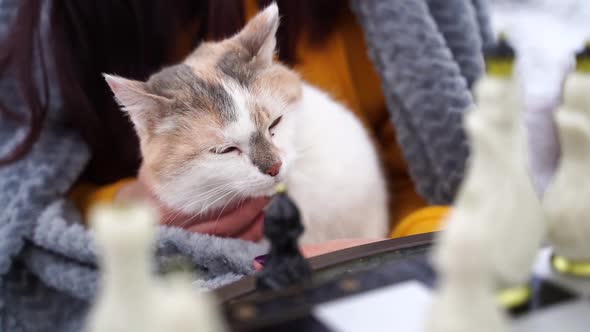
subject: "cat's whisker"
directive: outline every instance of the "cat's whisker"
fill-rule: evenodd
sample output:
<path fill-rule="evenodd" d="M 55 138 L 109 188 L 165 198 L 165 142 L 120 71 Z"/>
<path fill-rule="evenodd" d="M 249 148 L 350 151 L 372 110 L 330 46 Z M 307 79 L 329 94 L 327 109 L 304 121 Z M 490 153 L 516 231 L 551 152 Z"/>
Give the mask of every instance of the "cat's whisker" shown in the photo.
<path fill-rule="evenodd" d="M 218 216 L 217 221 L 234 198 L 242 192 L 233 190 L 236 188 L 250 186 L 255 186 L 264 181 L 258 178 L 249 178 L 229 183 L 221 184 L 218 182 L 211 183 L 201 186 L 201 189 L 207 189 L 207 190 L 197 195 L 187 204 L 178 209 L 173 213 L 166 215 L 162 223 L 169 226 L 173 220 L 187 211 L 193 210 L 194 207 L 203 204 L 203 206 L 193 213 L 188 214 L 185 222 L 184 222 L 178 226 L 183 227 L 195 217 L 205 213 L 216 203 L 233 193 L 233 196 L 229 199 L 225 203 Z M 245 196 L 240 198 L 238 205 L 242 203 L 246 197 Z M 205 202 L 210 202 L 206 204 L 204 204 Z"/>
<path fill-rule="evenodd" d="M 204 193 L 197 195 L 193 201 L 179 209 L 174 213 L 167 216 L 165 223 L 168 223 L 183 213 L 182 211 L 185 210 L 190 209 L 201 202 L 206 201 L 217 195 L 227 192 L 231 192 L 231 184 L 225 184 L 214 188 Z M 191 217 L 186 219 L 189 220 L 199 214 L 197 213 L 189 216 Z"/>
<path fill-rule="evenodd" d="M 239 195 L 239 192 L 235 192 L 233 196 L 229 198 L 220 211 L 216 219 L 217 222 L 221 216 L 222 216 L 225 209 L 232 200 L 238 195 Z"/>
<path fill-rule="evenodd" d="M 212 196 L 216 195 L 220 192 L 230 189 L 231 189 L 231 185 L 227 184 L 224 185 L 220 186 L 219 186 L 202 193 L 194 197 L 193 198 L 189 204 L 185 206 L 185 208 L 189 208 L 193 206 L 193 204 L 197 204 L 205 200 L 206 200 Z"/>
<path fill-rule="evenodd" d="M 223 187 L 224 190 L 229 188 L 228 192 L 232 192 L 231 187 L 236 187 L 243 186 L 256 183 L 258 181 L 255 179 L 248 179 L 246 180 L 238 181 L 226 184 Z M 195 205 L 203 202 L 204 201 L 213 199 L 216 195 L 225 195 L 224 191 L 220 190 L 218 191 L 213 191 L 211 195 L 192 202 L 191 204 L 184 207 L 185 209 L 189 209 Z M 207 210 L 210 207 L 211 203 L 206 206 L 202 208 L 200 212 Z M 216 198 L 213 203 L 217 202 L 220 198 Z"/>
<path fill-rule="evenodd" d="M 200 209 L 200 210 L 190 214 L 188 214 L 186 220 L 179 225 L 181 227 L 185 226 L 188 223 L 192 222 L 192 219 L 196 217 L 205 213 L 206 213 L 206 209 Z M 227 195 L 231 193 L 231 192 L 232 191 L 229 190 L 225 191 L 221 191 L 210 196 L 205 199 L 208 200 L 212 198 L 213 197 L 220 196 L 220 198 L 222 198 Z M 183 213 L 179 212 L 175 214 L 175 217 Z M 185 207 L 186 210 L 189 207 Z M 203 201 L 202 199 L 201 202 Z"/>
<path fill-rule="evenodd" d="M 232 192 L 232 188 L 228 186 L 222 188 L 218 188 L 205 195 L 206 194 L 202 194 L 197 197 L 196 197 L 189 203 L 183 206 L 184 211 L 185 210 L 192 210 L 195 206 L 207 201 L 208 201 L 220 195 L 224 195 L 227 192 Z"/>
<path fill-rule="evenodd" d="M 246 198 L 245 197 L 241 197 L 238 201 L 237 205 L 239 209 L 240 208 L 243 206 L 244 202 L 246 202 Z"/>
<path fill-rule="evenodd" d="M 214 200 L 206 206 L 201 209 L 201 213 L 203 213 L 209 209 L 212 206 L 220 200 L 226 197 L 232 193 L 231 191 L 222 195 L 218 198 Z"/>
<path fill-rule="evenodd" d="M 213 229 L 217 229 L 216 228 L 223 213 L 223 212 L 227 206 L 239 193 L 236 192 L 233 196 L 229 199 L 228 200 L 219 213 L 215 221 L 215 228 Z"/>
<path fill-rule="evenodd" d="M 176 184 L 172 182 L 168 182 L 170 183 L 165 183 L 160 189 L 160 190 L 165 191 L 169 191 L 174 189 L 174 187 Z M 218 186 L 222 184 L 223 184 L 224 181 L 218 180 L 217 182 L 205 184 L 204 186 L 200 186 L 200 188 L 208 188 Z M 211 177 L 203 179 L 203 182 L 209 182 L 209 180 L 213 177 Z"/>

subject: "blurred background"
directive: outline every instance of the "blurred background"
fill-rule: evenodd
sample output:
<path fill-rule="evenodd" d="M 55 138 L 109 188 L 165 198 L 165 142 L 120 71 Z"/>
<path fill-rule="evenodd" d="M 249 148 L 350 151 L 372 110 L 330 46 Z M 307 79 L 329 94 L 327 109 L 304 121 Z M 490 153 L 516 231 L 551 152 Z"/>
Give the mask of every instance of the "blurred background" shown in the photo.
<path fill-rule="evenodd" d="M 530 165 L 537 191 L 541 193 L 545 191 L 559 160 L 560 151 L 553 114 L 561 103 L 564 82 L 572 72 L 590 72 L 590 1 L 582 0 L 489 0 L 491 24 L 498 41 L 494 47 L 486 51 L 486 61 L 488 73 L 500 76 L 507 76 L 514 73 L 521 83 L 521 92 L 525 108 L 524 121 L 527 128 L 530 153 Z"/>

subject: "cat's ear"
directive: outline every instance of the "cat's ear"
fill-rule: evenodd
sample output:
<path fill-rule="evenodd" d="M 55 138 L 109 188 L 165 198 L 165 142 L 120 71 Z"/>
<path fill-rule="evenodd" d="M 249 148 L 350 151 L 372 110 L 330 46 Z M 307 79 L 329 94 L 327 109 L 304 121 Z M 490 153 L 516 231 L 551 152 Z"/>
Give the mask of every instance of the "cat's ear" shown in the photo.
<path fill-rule="evenodd" d="M 279 24 L 279 19 L 278 6 L 274 2 L 267 7 L 248 22 L 248 23 L 235 37 L 255 58 L 263 64 L 270 65 L 275 51 L 276 43 L 276 34 Z"/>
<path fill-rule="evenodd" d="M 143 131 L 148 129 L 152 123 L 157 120 L 153 118 L 158 115 L 158 109 L 171 101 L 168 98 L 154 94 L 150 92 L 146 83 L 139 81 L 132 80 L 113 75 L 103 74 L 104 78 L 114 94 L 117 101 L 124 111 L 128 112 L 131 119 L 138 130 Z"/>

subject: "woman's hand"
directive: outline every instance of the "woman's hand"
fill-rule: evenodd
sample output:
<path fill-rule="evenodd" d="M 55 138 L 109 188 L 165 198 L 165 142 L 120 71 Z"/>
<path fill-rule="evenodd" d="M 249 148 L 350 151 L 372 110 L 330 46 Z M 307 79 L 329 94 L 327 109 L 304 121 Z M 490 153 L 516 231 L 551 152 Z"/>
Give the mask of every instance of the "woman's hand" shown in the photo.
<path fill-rule="evenodd" d="M 140 181 L 134 181 L 122 187 L 116 195 L 115 202 L 147 202 L 154 205 L 160 213 L 160 220 L 161 224 L 179 227 L 195 232 L 219 236 L 238 238 L 251 241 L 260 241 L 263 237 L 263 208 L 269 203 L 269 198 L 261 198 L 249 200 L 238 206 L 226 209 L 222 214 L 217 213 L 212 215 L 196 216 L 187 215 L 167 207 L 155 198 L 145 184 Z M 309 245 L 303 245 L 301 249 L 304 257 L 311 257 L 351 247 L 379 241 L 384 239 L 360 239 L 345 239 L 335 240 L 324 243 Z M 257 270 L 263 269 L 261 263 L 255 261 L 254 265 Z"/>
<path fill-rule="evenodd" d="M 180 227 L 196 233 L 201 233 L 225 237 L 239 238 L 244 240 L 255 241 L 261 240 L 263 236 L 263 224 L 264 218 L 263 209 L 269 201 L 269 198 L 259 198 L 247 200 L 237 205 L 227 207 L 221 211 L 214 212 L 203 215 L 192 215 L 174 210 L 166 206 L 155 197 L 144 183 L 139 180 L 129 183 L 120 189 L 115 198 L 115 202 L 146 202 L 156 207 L 160 214 L 160 223 L 166 225 Z"/>

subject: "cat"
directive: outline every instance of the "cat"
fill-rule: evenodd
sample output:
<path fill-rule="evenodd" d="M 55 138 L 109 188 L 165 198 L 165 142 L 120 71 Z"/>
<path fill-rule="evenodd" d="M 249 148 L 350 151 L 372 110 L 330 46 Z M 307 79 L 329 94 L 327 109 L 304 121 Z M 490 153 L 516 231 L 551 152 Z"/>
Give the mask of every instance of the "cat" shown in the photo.
<path fill-rule="evenodd" d="M 306 230 L 302 238 L 302 243 L 315 243 L 342 238 L 382 238 L 387 235 L 388 215 L 386 183 L 376 150 L 367 131 L 353 113 L 322 91 L 305 82 L 294 72 L 274 59 L 279 18 L 278 7 L 273 3 L 260 12 L 237 34 L 222 41 L 201 43 L 182 63 L 165 68 L 143 82 L 105 74 L 105 78 L 122 109 L 127 112 L 138 133 L 143 160 L 142 169 L 150 179 L 154 192 L 164 204 L 184 213 L 196 214 L 223 209 L 249 198 L 272 196 L 278 183 L 285 183 L 292 198 L 300 209 Z"/>

